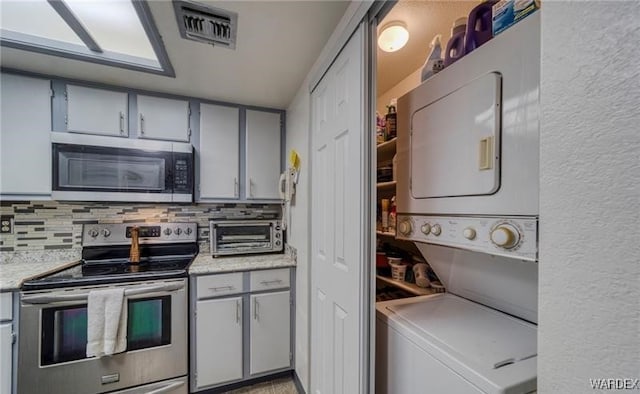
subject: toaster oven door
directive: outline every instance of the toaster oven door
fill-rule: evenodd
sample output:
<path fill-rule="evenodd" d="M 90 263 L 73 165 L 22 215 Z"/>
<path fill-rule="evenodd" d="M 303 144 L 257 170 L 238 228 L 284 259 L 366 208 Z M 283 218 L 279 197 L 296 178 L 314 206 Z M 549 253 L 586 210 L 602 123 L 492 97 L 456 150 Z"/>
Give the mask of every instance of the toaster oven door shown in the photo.
<path fill-rule="evenodd" d="M 211 240 L 211 250 L 214 255 L 223 255 L 271 252 L 275 250 L 274 245 L 274 222 L 236 223 L 218 223 L 212 222 L 210 234 Z"/>

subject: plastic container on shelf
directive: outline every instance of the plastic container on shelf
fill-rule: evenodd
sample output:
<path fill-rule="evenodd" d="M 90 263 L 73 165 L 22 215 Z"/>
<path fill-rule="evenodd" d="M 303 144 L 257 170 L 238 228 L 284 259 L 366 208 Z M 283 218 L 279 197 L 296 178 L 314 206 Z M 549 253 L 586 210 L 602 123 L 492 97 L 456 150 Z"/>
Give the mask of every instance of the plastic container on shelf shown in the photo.
<path fill-rule="evenodd" d="M 466 27 L 465 42 L 465 54 L 468 54 L 488 41 L 493 38 L 492 19 L 492 9 L 497 0 L 488 0 L 481 3 L 471 10 L 469 14 Z"/>
<path fill-rule="evenodd" d="M 392 279 L 399 281 L 405 281 L 406 272 L 407 268 L 407 264 L 402 261 L 402 258 L 396 257 L 388 257 L 388 263 L 391 268 Z"/>
<path fill-rule="evenodd" d="M 386 130 L 385 141 L 391 140 L 397 136 L 397 112 L 396 114 L 397 99 L 392 99 L 388 108 L 388 112 L 385 117 Z"/>
<path fill-rule="evenodd" d="M 426 60 L 421 72 L 421 82 L 423 82 L 439 70 L 438 63 L 442 61 L 441 56 L 442 51 L 441 42 L 441 35 L 437 34 L 433 39 L 430 45 L 430 52 Z"/>
<path fill-rule="evenodd" d="M 376 267 L 381 268 L 388 268 L 389 266 L 385 251 L 379 251 L 377 252 L 376 253 Z"/>
<path fill-rule="evenodd" d="M 461 58 L 465 55 L 465 41 L 467 17 L 462 17 L 455 20 L 452 27 L 451 34 L 452 35 L 447 44 L 445 52 L 445 58 L 444 62 L 445 68 Z"/>

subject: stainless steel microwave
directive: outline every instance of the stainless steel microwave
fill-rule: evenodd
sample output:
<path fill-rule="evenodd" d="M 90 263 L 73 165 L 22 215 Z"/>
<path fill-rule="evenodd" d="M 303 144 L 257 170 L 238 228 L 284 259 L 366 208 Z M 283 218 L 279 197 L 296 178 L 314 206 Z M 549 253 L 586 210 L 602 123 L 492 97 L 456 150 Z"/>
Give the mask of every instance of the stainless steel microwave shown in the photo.
<path fill-rule="evenodd" d="M 142 140 L 64 133 L 52 133 L 52 196 L 53 200 L 95 201 L 193 202 L 194 174 L 194 160 L 193 147 L 188 143 Z"/>

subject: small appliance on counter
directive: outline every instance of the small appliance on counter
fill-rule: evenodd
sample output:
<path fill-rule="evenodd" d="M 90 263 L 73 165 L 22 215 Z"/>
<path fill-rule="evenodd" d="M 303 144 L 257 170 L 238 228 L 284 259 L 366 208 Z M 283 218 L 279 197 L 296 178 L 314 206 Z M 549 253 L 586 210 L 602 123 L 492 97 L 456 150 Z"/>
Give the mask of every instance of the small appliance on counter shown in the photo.
<path fill-rule="evenodd" d="M 17 393 L 35 393 L 44 389 L 51 394 L 113 392 L 140 393 L 161 392 L 186 394 L 188 389 L 188 313 L 187 268 L 198 253 L 197 223 L 88 224 L 83 227 L 82 263 L 59 272 L 25 282 L 20 293 L 19 348 L 17 383 Z M 120 325 L 126 328 L 125 351 L 105 357 L 88 357 L 89 300 L 92 294 L 106 289 L 122 289 L 124 296 Z"/>
<path fill-rule="evenodd" d="M 219 256 L 266 253 L 281 253 L 284 248 L 284 235 L 282 225 L 280 220 L 210 220 L 210 248 L 211 252 L 214 257 Z"/>

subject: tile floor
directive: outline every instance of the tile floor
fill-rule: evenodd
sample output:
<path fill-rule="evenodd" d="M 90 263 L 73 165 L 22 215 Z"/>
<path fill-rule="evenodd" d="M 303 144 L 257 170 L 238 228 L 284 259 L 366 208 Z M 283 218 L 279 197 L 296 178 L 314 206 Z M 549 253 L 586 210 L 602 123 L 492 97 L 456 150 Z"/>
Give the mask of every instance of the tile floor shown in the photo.
<path fill-rule="evenodd" d="M 275 380 L 264 382 L 253 385 L 230 391 L 228 394 L 298 394 L 295 384 L 291 378 L 284 378 Z"/>

